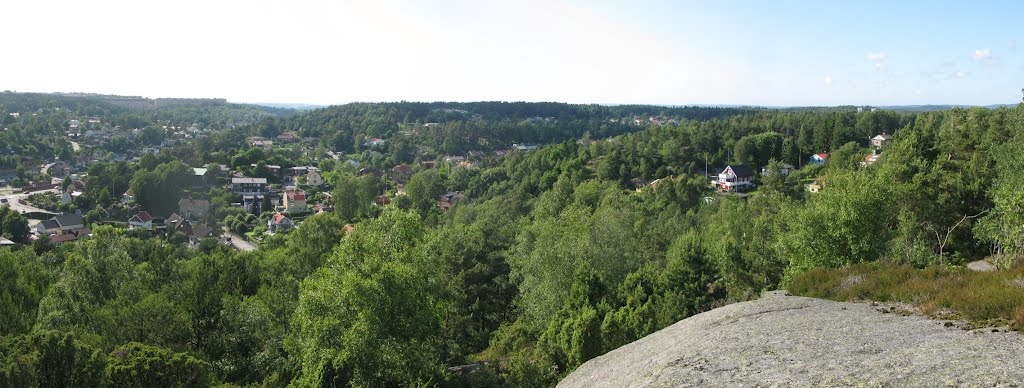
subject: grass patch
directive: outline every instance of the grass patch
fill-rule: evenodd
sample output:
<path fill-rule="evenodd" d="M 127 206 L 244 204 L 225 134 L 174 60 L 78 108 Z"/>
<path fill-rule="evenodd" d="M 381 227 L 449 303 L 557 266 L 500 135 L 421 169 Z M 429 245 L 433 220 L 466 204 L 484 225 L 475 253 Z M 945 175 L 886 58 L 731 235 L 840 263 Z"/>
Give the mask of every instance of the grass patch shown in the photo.
<path fill-rule="evenodd" d="M 815 269 L 797 276 L 790 282 L 789 291 L 797 295 L 841 301 L 869 300 L 883 302 L 903 302 L 918 306 L 926 314 L 948 318 L 963 319 L 979 325 L 1008 325 L 1015 330 L 1024 330 L 1024 264 L 1010 269 L 992 272 L 974 272 L 962 267 L 932 266 L 922 269 L 876 262 L 859 264 L 837 269 Z"/>

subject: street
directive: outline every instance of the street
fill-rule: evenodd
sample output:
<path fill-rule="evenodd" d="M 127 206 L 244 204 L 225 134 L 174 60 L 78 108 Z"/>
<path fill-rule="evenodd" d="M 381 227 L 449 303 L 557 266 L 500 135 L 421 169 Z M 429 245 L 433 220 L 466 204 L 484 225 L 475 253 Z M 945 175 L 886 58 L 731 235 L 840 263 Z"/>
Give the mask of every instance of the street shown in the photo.
<path fill-rule="evenodd" d="M 254 251 L 259 248 L 254 244 L 248 241 L 242 237 L 229 231 L 225 226 L 223 229 L 223 236 L 226 237 L 233 247 L 241 251 Z"/>

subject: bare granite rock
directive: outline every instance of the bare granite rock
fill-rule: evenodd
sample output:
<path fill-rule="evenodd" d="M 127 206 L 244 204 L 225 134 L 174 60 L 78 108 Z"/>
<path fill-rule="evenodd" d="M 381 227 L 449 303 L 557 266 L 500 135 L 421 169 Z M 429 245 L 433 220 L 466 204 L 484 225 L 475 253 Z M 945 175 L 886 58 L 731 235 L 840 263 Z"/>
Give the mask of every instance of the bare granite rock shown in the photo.
<path fill-rule="evenodd" d="M 910 314 L 893 313 L 888 309 L 861 303 L 846 303 L 792 296 L 777 291 L 755 301 L 737 303 L 696 315 L 585 363 L 559 383 L 558 387 L 597 387 L 762 386 L 1024 386 L 1024 335 L 992 328 L 967 331 L 947 322 Z"/>

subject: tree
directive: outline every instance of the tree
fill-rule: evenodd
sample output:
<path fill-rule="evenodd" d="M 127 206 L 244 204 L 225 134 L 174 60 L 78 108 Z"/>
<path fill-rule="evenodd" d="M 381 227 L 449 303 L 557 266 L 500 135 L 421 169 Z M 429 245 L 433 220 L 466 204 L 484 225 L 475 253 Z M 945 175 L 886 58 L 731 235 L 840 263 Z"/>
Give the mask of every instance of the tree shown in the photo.
<path fill-rule="evenodd" d="M 197 387 L 208 386 L 212 382 L 209 364 L 184 353 L 176 353 L 166 349 L 134 342 L 119 346 L 111 352 L 106 372 L 110 379 L 112 387 L 143 387 L 168 386 Z"/>
<path fill-rule="evenodd" d="M 28 220 L 21 214 L 5 206 L 0 208 L 0 235 L 18 243 L 28 243 L 28 238 L 30 231 L 28 224 Z"/>
<path fill-rule="evenodd" d="M 429 213 L 436 205 L 438 196 L 442 194 L 443 186 L 437 169 L 429 169 L 415 173 L 411 178 L 405 189 L 408 196 L 412 199 L 413 209 L 424 215 Z"/>
<path fill-rule="evenodd" d="M 291 324 L 293 329 L 286 343 L 289 352 L 295 356 L 301 369 L 295 385 L 402 385 L 438 383 L 441 375 L 440 360 L 442 326 L 451 301 L 443 266 L 417 248 L 424 236 L 424 227 L 417 214 L 388 209 L 379 218 L 361 223 L 351 232 L 326 265 L 302 283 L 298 306 Z"/>

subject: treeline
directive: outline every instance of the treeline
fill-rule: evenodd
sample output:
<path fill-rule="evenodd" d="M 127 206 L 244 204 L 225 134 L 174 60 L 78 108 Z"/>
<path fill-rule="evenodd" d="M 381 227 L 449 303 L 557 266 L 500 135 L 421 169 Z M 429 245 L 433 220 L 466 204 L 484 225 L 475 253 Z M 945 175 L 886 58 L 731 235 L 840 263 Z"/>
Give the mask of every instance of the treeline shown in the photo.
<path fill-rule="evenodd" d="M 546 143 L 581 137 L 586 133 L 595 138 L 613 136 L 634 131 L 644 126 L 634 123 L 633 118 L 638 116 L 646 120 L 653 116 L 668 119 L 704 121 L 754 111 L 742 108 L 674 107 L 633 105 L 615 106 L 512 102 L 434 103 L 397 102 L 393 103 L 355 103 L 319 109 L 280 120 L 266 120 L 255 126 L 252 133 L 266 137 L 273 137 L 287 131 L 294 131 L 305 137 L 322 138 L 322 143 L 336 151 L 353 152 L 373 137 L 389 139 L 406 136 L 412 138 L 416 145 L 441 153 L 463 153 L 473 150 L 507 149 L 514 143 Z"/>
<path fill-rule="evenodd" d="M 1024 147 L 1024 106 L 992 110 L 977 108 L 915 114 L 883 112 L 758 112 L 720 119 L 653 128 L 607 140 L 567 141 L 510 156 L 493 166 L 473 170 L 447 166 L 415 172 L 404 194 L 384 209 L 367 204 L 379 188 L 370 176 L 356 177 L 342 162 L 326 174 L 335 185 L 336 213 L 311 216 L 294 232 L 269 237 L 257 252 L 231 252 L 210 241 L 191 251 L 155 239 L 139 240 L 100 226 L 90 241 L 36 249 L 25 246 L 0 251 L 0 272 L 8 274 L 0 301 L 0 357 L 5 359 L 1 386 L 58 376 L 79 376 L 80 381 L 140 385 L 239 384 L 324 386 L 385 385 L 550 386 L 585 361 L 691 315 L 787 285 L 788 280 L 811 269 L 874 261 L 917 266 L 960 264 L 987 256 L 1006 266 L 1024 254 L 1024 198 L 1018 192 Z M 799 163 L 821 146 L 834 154 L 824 166 L 808 166 L 784 178 L 777 172 L 764 177 L 757 192 L 745 198 L 712 194 L 703 175 L 705 163 L 723 166 L 741 159 L 778 169 L 781 160 Z M 884 132 L 895 134 L 877 163 L 862 167 L 868 136 Z M 467 197 L 445 213 L 437 209 L 437 195 L 456 190 Z M 122 167 L 114 164 L 96 173 L 125 188 L 133 182 L 115 178 Z M 821 193 L 807 193 L 802 186 L 810 177 L 823 177 Z M 175 164 L 160 164 L 140 176 L 173 172 Z M 136 365 L 135 380 L 124 380 L 122 365 Z M 659 178 L 657 186 L 634 187 Z"/>

